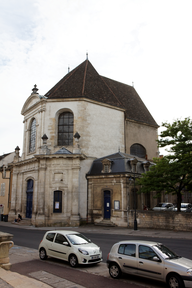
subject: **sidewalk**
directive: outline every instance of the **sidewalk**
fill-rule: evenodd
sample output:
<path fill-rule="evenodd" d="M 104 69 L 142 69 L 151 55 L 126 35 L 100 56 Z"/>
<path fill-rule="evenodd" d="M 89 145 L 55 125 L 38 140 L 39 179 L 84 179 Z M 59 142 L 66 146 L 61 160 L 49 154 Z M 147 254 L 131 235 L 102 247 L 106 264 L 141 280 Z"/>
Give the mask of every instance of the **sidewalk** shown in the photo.
<path fill-rule="evenodd" d="M 37 287 L 48 288 L 52 287 L 61 288 L 84 288 L 85 286 L 78 284 L 67 279 L 67 277 L 71 270 L 74 275 L 74 269 L 68 269 L 68 274 L 60 276 L 52 272 L 57 266 L 39 260 L 38 250 L 24 247 L 15 246 L 10 249 L 9 258 L 12 265 L 11 271 L 7 271 L 1 268 L 0 269 L 0 288 L 33 288 Z M 13 224 L 10 222 L 0 222 L 0 229 L 1 231 L 1 226 L 14 227 L 26 229 L 43 230 L 56 230 L 54 229 L 63 230 L 61 229 L 74 230 L 84 233 L 89 232 L 93 233 L 118 234 L 134 236 L 161 237 L 183 239 L 192 239 L 192 232 L 183 232 L 159 230 L 147 229 L 139 229 L 135 231 L 127 228 L 113 227 L 107 227 L 91 225 L 87 225 L 78 227 L 36 227 Z M 98 277 L 103 277 L 102 282 L 111 281 L 110 286 L 117 285 L 117 282 L 111 280 L 106 264 L 104 262 L 87 269 L 77 269 L 78 273 L 87 272 L 87 276 L 96 277 L 94 281 L 97 281 Z M 28 277 L 17 273 L 22 265 L 22 269 L 26 269 Z M 139 286 L 134 283 L 130 283 L 127 287 L 151 287 L 145 285 Z M 128 285 L 122 281 L 120 286 L 123 288 L 124 284 Z M 46 264 L 47 271 L 43 270 Z M 36 269 L 31 269 L 31 264 Z M 109 284 L 105 283 L 105 287 Z M 39 271 L 38 269 L 39 264 Z"/>
<path fill-rule="evenodd" d="M 104 226 L 99 226 L 92 224 L 84 225 L 77 227 L 39 227 L 23 225 L 21 221 L 21 223 L 17 223 L 7 222 L 0 221 L 0 228 L 2 226 L 26 229 L 43 230 L 47 231 L 48 230 L 75 230 L 82 233 L 88 232 L 95 233 L 115 234 L 136 236 L 155 237 L 171 238 L 184 239 L 182 238 L 188 239 L 192 239 L 192 232 L 176 231 L 171 230 L 149 229 L 138 228 L 138 230 L 133 230 L 133 228 L 116 227 Z"/>

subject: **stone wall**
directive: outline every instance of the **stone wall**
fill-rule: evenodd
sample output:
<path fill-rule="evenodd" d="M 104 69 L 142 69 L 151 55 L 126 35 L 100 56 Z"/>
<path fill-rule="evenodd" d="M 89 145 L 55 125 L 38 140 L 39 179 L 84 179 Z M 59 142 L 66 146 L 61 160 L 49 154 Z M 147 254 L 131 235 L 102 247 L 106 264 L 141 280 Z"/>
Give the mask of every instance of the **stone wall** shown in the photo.
<path fill-rule="evenodd" d="M 168 230 L 183 231 L 192 231 L 192 213 L 178 212 L 171 212 L 164 211 L 166 212 L 160 211 L 162 212 L 148 211 L 137 211 L 137 219 L 138 229 L 141 228 L 162 229 Z M 128 227 L 132 229 L 134 222 L 134 210 L 130 210 L 129 214 L 128 215 Z"/>

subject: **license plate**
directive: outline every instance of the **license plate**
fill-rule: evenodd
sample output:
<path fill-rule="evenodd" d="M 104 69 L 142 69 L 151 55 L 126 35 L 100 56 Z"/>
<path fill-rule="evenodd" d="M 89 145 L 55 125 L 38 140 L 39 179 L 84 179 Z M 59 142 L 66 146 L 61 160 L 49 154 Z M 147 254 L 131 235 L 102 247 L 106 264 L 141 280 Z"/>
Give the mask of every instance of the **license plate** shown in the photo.
<path fill-rule="evenodd" d="M 99 257 L 99 255 L 93 255 L 95 256 L 91 256 L 91 258 L 92 260 L 100 258 Z"/>

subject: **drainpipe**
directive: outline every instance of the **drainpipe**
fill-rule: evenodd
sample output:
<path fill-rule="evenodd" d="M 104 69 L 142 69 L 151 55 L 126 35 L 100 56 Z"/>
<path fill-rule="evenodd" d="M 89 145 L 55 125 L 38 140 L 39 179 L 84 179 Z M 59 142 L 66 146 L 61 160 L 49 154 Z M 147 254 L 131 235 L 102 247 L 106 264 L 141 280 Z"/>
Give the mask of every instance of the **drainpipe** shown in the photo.
<path fill-rule="evenodd" d="M 88 225 L 88 185 L 89 185 L 89 180 L 87 179 L 87 212 L 86 212 L 86 221 Z M 86 177 L 87 178 L 87 177 Z"/>

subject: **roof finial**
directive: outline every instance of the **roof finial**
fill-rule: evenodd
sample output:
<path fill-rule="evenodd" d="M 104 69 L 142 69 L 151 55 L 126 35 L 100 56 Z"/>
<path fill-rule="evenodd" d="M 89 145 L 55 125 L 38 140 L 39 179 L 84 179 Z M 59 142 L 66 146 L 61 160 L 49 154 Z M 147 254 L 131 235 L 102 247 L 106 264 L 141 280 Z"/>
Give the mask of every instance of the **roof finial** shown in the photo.
<path fill-rule="evenodd" d="M 68 74 L 70 71 L 70 67 L 68 65 Z"/>
<path fill-rule="evenodd" d="M 86 60 L 88 60 L 88 52 L 86 52 Z"/>
<path fill-rule="evenodd" d="M 33 89 L 31 90 L 34 91 L 30 94 L 40 94 L 36 92 L 40 89 L 38 89 L 36 84 L 35 84 Z"/>
<path fill-rule="evenodd" d="M 134 87 L 134 82 L 132 82 L 132 87 Z"/>

